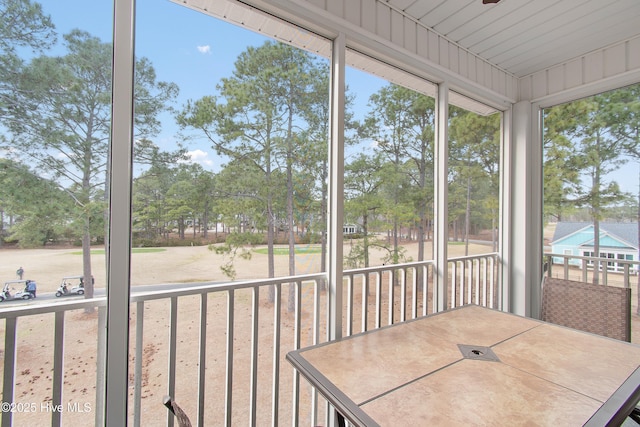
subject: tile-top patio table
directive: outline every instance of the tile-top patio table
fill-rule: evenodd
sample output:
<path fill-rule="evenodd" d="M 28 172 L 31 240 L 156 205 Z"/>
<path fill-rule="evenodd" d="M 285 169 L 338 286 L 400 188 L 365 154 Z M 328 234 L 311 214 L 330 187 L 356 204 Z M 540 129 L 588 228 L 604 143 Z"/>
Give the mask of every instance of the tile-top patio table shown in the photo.
<path fill-rule="evenodd" d="M 585 424 L 595 426 L 618 425 L 632 409 L 640 398 L 640 346 L 474 305 L 470 305 L 360 334 L 332 342 L 289 352 L 286 359 L 351 423 L 358 426 L 389 426 L 510 425 L 577 426 Z"/>

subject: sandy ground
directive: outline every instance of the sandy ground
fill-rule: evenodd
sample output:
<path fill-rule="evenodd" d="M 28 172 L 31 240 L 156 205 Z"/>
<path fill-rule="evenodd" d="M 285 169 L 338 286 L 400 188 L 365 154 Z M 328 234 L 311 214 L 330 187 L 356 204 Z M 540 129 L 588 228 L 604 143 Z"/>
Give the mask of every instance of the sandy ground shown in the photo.
<path fill-rule="evenodd" d="M 49 406 L 51 401 L 53 352 L 55 340 L 53 315 L 39 315 L 20 319 L 18 335 L 19 351 L 16 374 L 16 401 L 23 405 L 20 412 L 14 414 L 15 425 L 49 425 L 53 408 Z M 92 425 L 95 413 L 97 315 L 78 311 L 65 314 L 65 369 L 63 392 L 63 425 Z M 142 387 L 141 426 L 163 425 L 168 414 L 160 402 L 167 389 L 169 303 L 165 300 L 144 304 L 143 373 L 140 379 Z M 131 282 L 133 286 L 164 283 L 183 283 L 205 281 L 228 281 L 219 267 L 225 259 L 204 247 L 178 247 L 152 253 L 133 253 L 132 260 Z M 24 267 L 26 277 L 37 281 L 39 295 L 54 292 L 63 276 L 81 274 L 82 258 L 78 249 L 0 250 L 0 281 L 14 280 L 17 267 Z M 206 389 L 207 400 L 206 425 L 219 425 L 223 422 L 226 354 L 226 326 L 227 294 L 215 294 L 208 298 Z M 179 299 L 178 318 L 176 397 L 194 420 L 196 415 L 195 395 L 198 369 L 197 356 L 200 300 L 196 297 Z M 247 292 L 236 292 L 234 298 L 235 307 L 233 389 L 233 425 L 247 425 L 250 389 L 251 295 Z M 267 425 L 274 403 L 272 370 L 274 354 L 274 310 L 263 292 L 261 296 L 259 314 L 258 391 L 256 396 L 258 425 Z M 282 328 L 280 332 L 280 397 L 277 401 L 281 424 L 290 424 L 292 405 L 290 397 L 293 384 L 292 370 L 284 359 L 287 350 L 292 349 L 295 320 L 284 308 L 280 313 Z M 251 260 L 237 259 L 238 280 L 267 277 L 266 255 L 254 253 Z M 310 314 L 313 310 L 313 289 L 304 288 L 303 294 L 302 346 L 313 344 Z M 296 261 L 297 274 L 318 272 L 320 268 L 320 255 L 300 255 Z M 130 319 L 132 355 L 130 369 L 131 386 L 129 396 L 130 408 L 133 401 L 134 380 L 133 371 L 137 306 L 132 306 Z M 92 265 L 97 288 L 103 287 L 105 282 L 104 254 L 92 255 Z M 288 276 L 288 256 L 276 256 L 276 276 Z M 301 417 L 307 417 L 308 386 L 301 384 Z M 639 317 L 636 313 L 637 304 L 634 308 L 634 342 L 638 342 Z M 464 255 L 464 246 L 451 246 L 449 257 Z M 417 244 L 405 244 L 408 254 L 415 257 Z M 474 246 L 471 252 L 490 251 L 486 246 Z M 0 340 L 4 335 L 4 321 L 0 325 Z M 286 289 L 282 296 L 286 302 Z"/>

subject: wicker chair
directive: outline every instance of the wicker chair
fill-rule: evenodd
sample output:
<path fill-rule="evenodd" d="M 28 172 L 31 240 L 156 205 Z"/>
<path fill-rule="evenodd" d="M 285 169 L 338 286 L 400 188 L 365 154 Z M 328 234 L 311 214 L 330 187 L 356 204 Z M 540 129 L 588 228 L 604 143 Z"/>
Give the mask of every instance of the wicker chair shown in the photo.
<path fill-rule="evenodd" d="M 545 277 L 543 281 L 541 313 L 541 319 L 548 322 L 612 338 L 629 342 L 631 341 L 631 289 L 612 286 L 596 285 L 589 283 L 567 280 L 549 277 Z"/>
<path fill-rule="evenodd" d="M 180 407 L 169 395 L 168 395 L 163 398 L 163 403 L 168 409 L 176 418 L 178 422 L 179 427 L 193 427 L 188 417 L 184 411 Z"/>

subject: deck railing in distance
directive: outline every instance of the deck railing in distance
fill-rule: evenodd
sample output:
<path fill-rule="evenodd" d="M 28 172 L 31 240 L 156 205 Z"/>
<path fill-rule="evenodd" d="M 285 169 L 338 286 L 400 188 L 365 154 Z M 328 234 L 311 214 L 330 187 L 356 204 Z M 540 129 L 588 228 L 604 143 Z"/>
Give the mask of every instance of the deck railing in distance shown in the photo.
<path fill-rule="evenodd" d="M 174 397 L 196 425 L 326 425 L 328 406 L 283 359 L 288 351 L 327 341 L 328 305 L 325 273 L 227 283 L 207 283 L 166 285 L 166 291 L 132 292 L 130 320 L 130 365 L 129 426 L 174 424 L 174 419 L 161 403 L 165 394 Z M 102 399 L 94 391 L 103 389 L 101 373 L 105 365 L 97 355 L 104 354 L 104 297 L 91 300 L 81 299 L 2 307 L 0 319 L 5 319 L 4 325 L 3 402 L 16 402 L 29 396 L 28 385 L 15 376 L 25 368 L 18 365 L 23 352 L 31 350 L 21 338 L 24 332 L 47 338 L 39 351 L 52 355 L 41 363 L 48 368 L 43 374 L 51 377 L 50 393 L 42 399 L 55 407 L 77 399 L 79 391 L 68 385 L 69 364 L 81 356 L 74 354 L 81 340 L 69 341 L 79 333 L 79 326 L 94 331 L 84 338 L 98 359 L 92 371 L 82 373 L 95 387 L 86 387 L 84 398 L 92 403 L 92 413 L 79 414 L 62 411 L 32 414 L 2 413 L 2 425 L 101 425 Z M 344 301 L 343 314 L 344 336 L 412 319 L 433 313 L 433 260 L 344 271 L 343 283 Z M 450 306 L 470 303 L 495 306 L 498 289 L 496 269 L 498 261 L 496 254 L 450 259 Z M 97 307 L 97 314 L 82 325 L 77 323 L 85 309 Z"/>
<path fill-rule="evenodd" d="M 618 286 L 628 288 L 632 288 L 636 295 L 637 307 L 637 313 L 640 314 L 640 277 L 638 273 L 640 269 L 640 262 L 636 261 L 610 258 L 601 258 L 589 256 L 582 256 L 548 253 L 544 254 L 546 275 L 550 277 L 559 277 L 568 280 L 574 280 L 595 283 L 608 286 Z M 598 269 L 594 268 L 596 264 L 600 265 Z"/>

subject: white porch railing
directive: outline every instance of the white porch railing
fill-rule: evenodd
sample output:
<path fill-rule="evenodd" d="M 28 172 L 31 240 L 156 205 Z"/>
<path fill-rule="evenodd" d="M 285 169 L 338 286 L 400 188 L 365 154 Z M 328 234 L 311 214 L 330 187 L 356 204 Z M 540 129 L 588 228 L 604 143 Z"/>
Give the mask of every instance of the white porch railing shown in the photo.
<path fill-rule="evenodd" d="M 194 425 L 318 425 L 326 422 L 328 407 L 283 359 L 288 351 L 327 341 L 328 306 L 325 273 L 300 276 L 222 284 L 202 283 L 186 288 L 132 294 L 130 319 L 131 389 L 129 400 L 129 425 L 174 425 L 174 419 L 162 405 L 162 396 L 171 394 L 189 415 Z M 94 390 L 102 390 L 104 362 L 98 355 L 104 354 L 105 298 L 2 307 L 0 316 L 4 321 L 3 403 L 2 425 L 102 425 L 103 399 Z M 343 335 L 349 335 L 433 313 L 433 260 L 344 271 Z M 486 254 L 449 260 L 450 278 L 448 291 L 449 307 L 472 303 L 499 308 L 498 254 Z M 46 354 L 44 367 L 28 367 L 27 359 L 37 359 L 30 352 L 39 345 Z M 92 363 L 79 363 L 76 349 L 87 345 L 95 354 Z M 42 390 L 33 390 L 33 384 L 26 378 L 37 370 L 39 382 L 46 375 L 49 386 Z M 79 374 L 82 370 L 84 389 L 79 391 L 69 379 Z M 97 307 L 97 315 L 84 314 L 86 309 Z"/>

